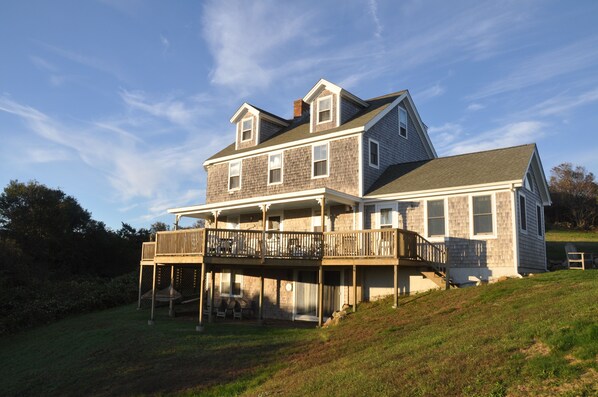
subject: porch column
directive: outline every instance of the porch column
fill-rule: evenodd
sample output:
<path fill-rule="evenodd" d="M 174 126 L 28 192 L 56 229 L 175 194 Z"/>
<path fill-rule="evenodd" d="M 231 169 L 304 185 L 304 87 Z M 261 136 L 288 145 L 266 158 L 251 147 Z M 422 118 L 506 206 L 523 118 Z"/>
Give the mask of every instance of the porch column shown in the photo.
<path fill-rule="evenodd" d="M 174 282 L 175 266 L 171 264 L 170 285 L 169 292 L 170 296 L 169 305 L 169 316 L 171 317 L 175 317 L 174 306 L 174 302 L 173 298 L 174 292 Z"/>
<path fill-rule="evenodd" d="M 357 266 L 353 264 L 353 284 L 352 288 L 353 300 L 353 312 L 356 312 L 357 306 Z"/>
<path fill-rule="evenodd" d="M 197 326 L 196 327 L 196 331 L 201 332 L 203 331 L 203 317 L 204 297 L 205 293 L 204 289 L 205 289 L 204 283 L 205 275 L 205 264 L 206 263 L 202 262 L 201 267 L 200 283 L 199 310 L 199 322 Z"/>
<path fill-rule="evenodd" d="M 150 316 L 150 320 L 148 321 L 148 325 L 153 325 L 154 323 L 154 314 L 156 295 L 156 279 L 157 265 L 154 261 L 153 270 L 152 293 L 151 306 Z"/>
<path fill-rule="evenodd" d="M 175 218 L 174 229 L 175 231 L 179 229 L 179 221 L 181 216 L 180 215 L 176 215 Z"/>
<path fill-rule="evenodd" d="M 143 265 L 140 265 L 139 283 L 138 298 L 138 305 L 137 309 L 140 310 L 141 308 L 141 298 L 142 294 L 141 287 L 142 289 L 143 272 L 144 268 Z"/>
<path fill-rule="evenodd" d="M 321 198 L 320 202 L 321 210 L 321 228 L 322 232 L 324 232 L 326 223 L 325 222 L 325 198 L 324 194 Z"/>
<path fill-rule="evenodd" d="M 212 214 L 214 217 L 214 229 L 217 229 L 218 227 L 218 218 L 220 214 L 220 211 L 218 210 L 214 210 L 213 209 Z"/>
<path fill-rule="evenodd" d="M 263 264 L 265 263 L 266 245 L 266 237 L 267 223 L 266 225 L 267 217 L 267 212 L 269 208 L 270 204 L 265 203 L 258 206 L 262 212 L 262 238 L 260 250 L 261 250 L 261 263 Z"/>
<path fill-rule="evenodd" d="M 208 321 L 210 324 L 213 320 L 212 315 L 213 317 L 214 299 L 214 290 L 215 276 L 214 267 L 212 264 L 210 275 L 210 284 L 209 289 L 210 299 L 209 308 Z"/>
<path fill-rule="evenodd" d="M 398 308 L 398 264 L 399 260 L 397 260 L 397 263 L 393 266 L 394 268 L 394 301 L 393 308 Z"/>
<path fill-rule="evenodd" d="M 262 267 L 260 274 L 260 283 L 259 300 L 258 321 L 259 325 L 263 323 L 263 307 L 264 287 L 264 272 Z"/>
<path fill-rule="evenodd" d="M 322 327 L 323 323 L 323 266 L 321 265 L 319 266 L 318 283 L 318 327 Z"/>

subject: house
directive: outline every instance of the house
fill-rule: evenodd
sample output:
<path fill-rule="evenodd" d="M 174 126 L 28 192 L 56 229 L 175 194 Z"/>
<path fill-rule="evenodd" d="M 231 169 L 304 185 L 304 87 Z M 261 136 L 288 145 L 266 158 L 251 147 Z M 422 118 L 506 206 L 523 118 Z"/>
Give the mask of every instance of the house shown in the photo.
<path fill-rule="evenodd" d="M 140 300 L 144 283 L 151 282 L 148 295 L 152 298 L 151 323 L 155 299 L 186 289 L 199 291 L 199 330 L 221 300 L 235 300 L 252 309 L 257 317 L 319 321 L 344 306 L 388 295 L 396 296 L 430 289 L 545 271 L 544 206 L 550 205 L 550 195 L 537 148 L 534 144 L 439 158 L 408 90 L 365 100 L 322 78 L 303 98 L 293 102 L 294 118 L 286 119 L 244 102 L 230 120 L 235 127 L 234 142 L 203 162 L 207 175 L 206 204 L 168 210 L 179 223 L 181 217 L 204 219 L 206 228 L 158 233 L 155 242 L 144 244 L 140 271 Z M 173 287 L 159 294 L 159 290 L 169 285 Z"/>

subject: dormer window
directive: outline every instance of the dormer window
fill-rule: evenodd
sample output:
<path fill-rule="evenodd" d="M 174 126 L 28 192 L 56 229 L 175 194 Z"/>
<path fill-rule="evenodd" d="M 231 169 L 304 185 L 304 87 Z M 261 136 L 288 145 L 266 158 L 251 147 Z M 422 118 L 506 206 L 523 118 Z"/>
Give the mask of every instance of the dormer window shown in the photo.
<path fill-rule="evenodd" d="M 253 123 L 253 118 L 250 118 L 242 120 L 241 127 L 241 141 L 248 141 L 252 139 Z"/>
<path fill-rule="evenodd" d="M 327 96 L 322 98 L 318 99 L 317 103 L 318 113 L 318 124 L 332 121 L 332 96 Z"/>
<path fill-rule="evenodd" d="M 400 107 L 399 108 L 399 133 L 401 137 L 407 138 L 407 134 L 408 122 L 407 112 L 404 108 Z"/>

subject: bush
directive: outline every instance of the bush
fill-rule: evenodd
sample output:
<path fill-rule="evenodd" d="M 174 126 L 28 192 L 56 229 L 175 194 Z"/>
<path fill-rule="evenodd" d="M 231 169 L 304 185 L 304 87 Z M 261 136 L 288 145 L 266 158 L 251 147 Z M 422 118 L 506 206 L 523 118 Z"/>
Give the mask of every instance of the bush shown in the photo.
<path fill-rule="evenodd" d="M 69 315 L 104 309 L 134 302 L 137 297 L 137 271 L 110 279 L 92 278 L 46 281 L 39 280 L 25 286 L 9 286 L 6 281 L 1 283 L 0 288 L 0 335 L 11 333 L 28 328 L 58 320 Z"/>

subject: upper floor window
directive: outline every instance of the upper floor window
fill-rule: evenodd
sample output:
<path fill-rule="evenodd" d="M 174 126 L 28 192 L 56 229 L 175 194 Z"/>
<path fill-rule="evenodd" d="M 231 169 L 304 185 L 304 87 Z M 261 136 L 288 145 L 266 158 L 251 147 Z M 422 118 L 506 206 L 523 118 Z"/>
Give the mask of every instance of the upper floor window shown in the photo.
<path fill-rule="evenodd" d="M 525 186 L 528 190 L 533 192 L 533 181 L 532 176 L 530 172 L 527 172 L 525 180 Z"/>
<path fill-rule="evenodd" d="M 445 218 L 445 202 L 444 198 L 439 200 L 431 200 L 427 201 L 427 237 L 434 237 L 445 236 Z"/>
<path fill-rule="evenodd" d="M 235 190 L 240 189 L 241 185 L 241 161 L 240 160 L 236 161 L 231 161 L 229 164 L 229 187 L 228 185 L 229 190 Z"/>
<path fill-rule="evenodd" d="M 275 184 L 282 183 L 282 153 L 273 154 L 269 155 L 268 166 L 268 184 Z"/>
<path fill-rule="evenodd" d="M 241 140 L 243 141 L 247 141 L 252 139 L 253 122 L 253 118 L 250 118 L 242 120 L 241 127 Z"/>
<path fill-rule="evenodd" d="M 473 235 L 476 236 L 492 235 L 494 232 L 493 222 L 492 195 L 472 196 L 472 206 L 473 228 Z"/>
<path fill-rule="evenodd" d="M 319 123 L 330 122 L 332 119 L 332 96 L 328 96 L 318 99 L 317 103 L 318 113 L 318 118 L 317 122 Z"/>
<path fill-rule="evenodd" d="M 520 222 L 520 227 L 523 232 L 527 231 L 527 223 L 526 202 L 526 197 L 520 193 L 519 198 Z"/>
<path fill-rule="evenodd" d="M 407 112 L 404 108 L 400 107 L 399 108 L 399 133 L 402 137 L 407 138 L 408 122 Z"/>
<path fill-rule="evenodd" d="M 369 140 L 369 165 L 375 168 L 379 168 L 379 145 L 377 141 L 370 139 Z"/>
<path fill-rule="evenodd" d="M 328 176 L 328 143 L 313 146 L 312 155 L 312 173 L 313 177 L 321 177 Z"/>

